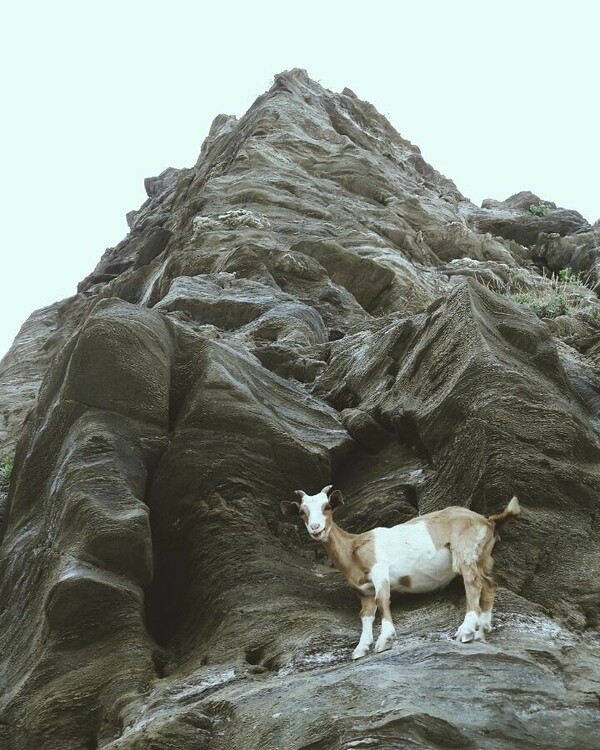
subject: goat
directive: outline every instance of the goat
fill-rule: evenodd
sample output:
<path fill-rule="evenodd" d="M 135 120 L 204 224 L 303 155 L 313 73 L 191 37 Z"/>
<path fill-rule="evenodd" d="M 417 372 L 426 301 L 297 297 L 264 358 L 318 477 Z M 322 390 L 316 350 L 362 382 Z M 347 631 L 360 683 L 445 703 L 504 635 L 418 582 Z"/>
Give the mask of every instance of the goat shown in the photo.
<path fill-rule="evenodd" d="M 396 635 L 390 609 L 390 591 L 425 593 L 444 587 L 459 574 L 463 577 L 466 594 L 466 615 L 455 636 L 462 643 L 485 640 L 485 634 L 491 631 L 492 611 L 497 585 L 490 576 L 493 563 L 491 555 L 497 537 L 496 532 L 513 516 L 520 515 L 519 500 L 514 496 L 502 513 L 485 517 L 466 508 L 453 506 L 418 517 L 390 528 L 379 527 L 360 534 L 349 534 L 334 522 L 333 513 L 344 504 L 341 492 L 330 485 L 311 497 L 301 490 L 295 491 L 301 502 L 283 501 L 280 506 L 283 515 L 300 515 L 312 539 L 321 541 L 325 544 L 330 560 L 357 592 L 361 601 L 362 634 L 351 658 L 356 659 L 366 656 L 373 643 L 373 625 L 377 608 L 381 616 L 381 631 L 373 651 L 380 652 L 391 649 Z"/>

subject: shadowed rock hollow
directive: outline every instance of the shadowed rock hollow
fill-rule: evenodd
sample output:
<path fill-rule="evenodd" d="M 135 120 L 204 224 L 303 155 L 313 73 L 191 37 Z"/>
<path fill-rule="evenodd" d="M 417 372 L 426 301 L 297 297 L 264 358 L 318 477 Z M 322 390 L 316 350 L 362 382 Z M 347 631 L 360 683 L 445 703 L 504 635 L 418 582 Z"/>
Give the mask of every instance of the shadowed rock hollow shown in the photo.
<path fill-rule="evenodd" d="M 580 215 L 547 202 L 543 217 L 528 209 L 543 201 L 527 192 L 476 208 L 374 109 L 347 89 L 335 95 L 296 70 L 281 74 L 242 118 L 217 116 L 195 166 L 146 180 L 147 202 L 127 217 L 131 232 L 117 247 L 107 250 L 74 297 L 32 314 L 0 366 L 3 458 L 15 456 L 10 482 L 0 485 L 5 508 L 0 555 L 0 747 L 12 750 L 235 748 L 337 749 L 356 748 L 599 748 L 600 731 L 600 440 L 600 306 L 595 292 L 600 236 Z M 460 621 L 464 595 L 458 582 L 439 594 L 393 600 L 398 639 L 392 651 L 350 662 L 359 633 L 358 602 L 304 531 L 279 517 L 279 502 L 300 487 L 312 493 L 332 482 L 347 499 L 337 521 L 351 532 L 396 523 L 451 504 L 488 514 L 499 510 L 514 493 L 522 500 L 523 516 L 508 525 L 495 552 L 498 589 L 495 629 L 486 643 L 456 644 L 451 637 Z M 554 295 L 564 302 L 557 316 L 535 302 Z M 560 284 L 549 274 L 564 270 Z"/>

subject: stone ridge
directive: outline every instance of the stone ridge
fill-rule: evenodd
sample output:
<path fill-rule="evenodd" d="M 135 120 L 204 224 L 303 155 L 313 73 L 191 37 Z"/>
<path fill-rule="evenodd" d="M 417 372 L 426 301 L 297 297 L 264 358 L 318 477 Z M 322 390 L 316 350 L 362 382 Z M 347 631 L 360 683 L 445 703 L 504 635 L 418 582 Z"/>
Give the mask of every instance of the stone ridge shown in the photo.
<path fill-rule="evenodd" d="M 107 250 L 73 297 L 32 314 L 0 366 L 0 458 L 15 457 L 9 483 L 0 483 L 5 510 L 0 533 L 0 744 L 12 750 L 233 748 L 486 747 L 595 748 L 600 725 L 597 701 L 600 537 L 600 315 L 597 294 L 600 235 L 581 216 L 526 192 L 476 208 L 372 107 L 348 89 L 333 94 L 297 69 L 279 74 L 243 117 L 216 116 L 195 165 L 146 179 L 147 202 L 127 215 L 130 231 L 120 244 Z M 393 603 L 399 640 L 391 652 L 349 662 L 359 632 L 358 603 L 305 532 L 280 518 L 278 503 L 299 488 L 312 492 L 333 483 L 346 498 L 338 523 L 353 532 L 398 523 L 453 503 L 490 515 L 517 493 L 524 513 L 508 525 L 495 551 L 499 598 L 489 643 L 458 645 L 451 638 L 463 615 L 464 595 L 458 583 L 432 596 L 404 596 Z"/>

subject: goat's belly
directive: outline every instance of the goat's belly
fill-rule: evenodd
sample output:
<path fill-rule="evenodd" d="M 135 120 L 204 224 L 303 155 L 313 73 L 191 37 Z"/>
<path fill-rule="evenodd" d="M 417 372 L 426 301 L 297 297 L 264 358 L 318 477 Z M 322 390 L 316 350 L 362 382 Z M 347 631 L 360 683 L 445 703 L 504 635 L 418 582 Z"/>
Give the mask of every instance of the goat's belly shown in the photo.
<path fill-rule="evenodd" d="M 446 585 L 457 576 L 452 569 L 452 557 L 449 549 L 445 548 L 439 550 L 432 556 L 422 556 L 410 566 L 402 565 L 397 567 L 393 565 L 390 570 L 391 588 L 396 591 L 416 593 L 423 593 L 433 591 Z"/>
<path fill-rule="evenodd" d="M 437 549 L 425 523 L 402 524 L 389 529 L 383 528 L 374 530 L 376 560 L 388 566 L 391 588 L 396 591 L 416 593 L 423 593 L 436 590 L 448 584 L 455 576 L 452 567 L 452 555 L 447 547 Z"/>

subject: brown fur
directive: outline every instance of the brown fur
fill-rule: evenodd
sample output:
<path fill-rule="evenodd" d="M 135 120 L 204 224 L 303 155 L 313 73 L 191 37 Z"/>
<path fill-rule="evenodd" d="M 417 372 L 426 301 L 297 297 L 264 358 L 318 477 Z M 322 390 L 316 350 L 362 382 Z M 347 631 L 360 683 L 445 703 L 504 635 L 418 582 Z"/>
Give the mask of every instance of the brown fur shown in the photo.
<path fill-rule="evenodd" d="M 506 508 L 498 514 L 490 515 L 487 520 L 493 524 L 496 535 L 501 531 L 506 523 L 512 517 L 520 515 L 520 509 L 517 498 L 513 497 Z"/>
<path fill-rule="evenodd" d="M 499 525 L 504 525 L 511 517 L 519 514 L 518 501 L 514 506 L 512 501 L 501 513 L 486 517 L 462 507 L 450 507 L 407 522 L 424 521 L 437 549 L 447 546 L 452 551 L 453 569 L 463 577 L 467 602 L 467 609 L 478 613 L 492 611 L 497 585 L 490 576 L 493 565 L 492 551 L 497 538 L 496 532 Z"/>
<path fill-rule="evenodd" d="M 331 561 L 353 587 L 358 588 L 367 581 L 367 575 L 375 561 L 373 534 L 369 532 L 357 535 L 344 531 L 331 518 L 329 535 L 325 545 Z"/>
<path fill-rule="evenodd" d="M 361 603 L 361 610 L 360 615 L 361 617 L 370 616 L 375 616 L 377 610 L 377 606 L 376 601 L 374 596 L 362 594 L 360 595 Z"/>
<path fill-rule="evenodd" d="M 412 519 L 406 523 L 411 524 L 424 521 L 437 549 L 444 547 L 449 547 L 453 550 L 459 546 L 468 544 L 474 537 L 478 537 L 483 524 L 487 523 L 486 519 L 479 514 L 464 508 L 454 506 Z"/>

